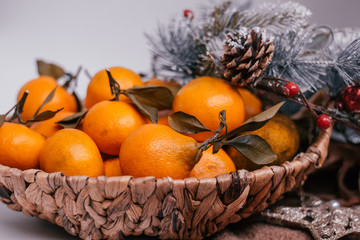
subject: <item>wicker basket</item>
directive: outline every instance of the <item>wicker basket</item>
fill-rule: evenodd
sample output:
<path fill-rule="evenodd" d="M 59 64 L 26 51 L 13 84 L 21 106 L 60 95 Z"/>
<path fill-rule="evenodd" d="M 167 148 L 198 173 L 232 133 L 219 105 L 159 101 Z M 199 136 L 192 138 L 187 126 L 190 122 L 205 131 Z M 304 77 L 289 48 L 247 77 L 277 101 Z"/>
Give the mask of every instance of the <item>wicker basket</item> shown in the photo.
<path fill-rule="evenodd" d="M 152 236 L 157 236 L 163 239 L 200 239 L 210 235 L 222 229 L 230 223 L 237 222 L 257 212 L 261 211 L 281 197 L 283 193 L 290 191 L 299 186 L 311 171 L 322 164 L 326 156 L 331 133 L 331 129 L 320 132 L 316 141 L 308 148 L 307 152 L 298 154 L 293 161 L 284 163 L 280 166 L 270 166 L 251 172 L 241 170 L 213 178 L 198 180 L 191 178 L 180 180 L 173 180 L 169 178 L 157 179 L 153 177 L 137 178 L 126 176 L 108 178 L 104 177 L 91 178 L 83 176 L 69 177 L 61 173 L 49 173 L 33 169 L 24 171 L 0 165 L 0 199 L 11 209 L 52 222 L 62 227 L 68 232 L 83 239 L 120 239 L 124 236 L 145 234 Z"/>

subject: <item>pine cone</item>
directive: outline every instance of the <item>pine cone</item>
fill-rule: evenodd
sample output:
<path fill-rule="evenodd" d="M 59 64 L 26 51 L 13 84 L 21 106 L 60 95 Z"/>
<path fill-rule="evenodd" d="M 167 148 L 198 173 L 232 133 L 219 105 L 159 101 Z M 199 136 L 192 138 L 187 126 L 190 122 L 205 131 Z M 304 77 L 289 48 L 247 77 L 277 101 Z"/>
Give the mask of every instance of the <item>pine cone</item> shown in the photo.
<path fill-rule="evenodd" d="M 260 32 L 252 30 L 250 33 L 241 31 L 237 36 L 228 35 L 224 47 L 224 52 L 220 58 L 220 60 L 224 68 L 224 75 L 226 79 L 239 86 L 243 86 L 256 81 L 262 74 L 272 59 L 274 47 L 270 39 L 263 40 L 263 34 Z"/>

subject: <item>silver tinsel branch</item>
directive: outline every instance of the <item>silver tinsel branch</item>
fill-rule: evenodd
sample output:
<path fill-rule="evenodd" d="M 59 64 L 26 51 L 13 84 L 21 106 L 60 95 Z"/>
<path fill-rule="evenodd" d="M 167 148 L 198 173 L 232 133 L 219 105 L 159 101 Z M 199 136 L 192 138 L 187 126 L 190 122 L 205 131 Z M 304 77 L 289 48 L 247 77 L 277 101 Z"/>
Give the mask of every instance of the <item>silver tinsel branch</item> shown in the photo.
<path fill-rule="evenodd" d="M 279 34 L 275 35 L 274 45 L 275 47 L 273 59 L 266 72 L 267 77 L 285 78 L 298 84 L 303 91 L 315 92 L 322 88 L 326 88 L 331 96 L 336 96 L 345 85 L 351 86 L 356 82 L 360 83 L 360 38 L 356 38 L 360 35 L 360 31 L 347 32 L 347 40 L 339 39 L 338 33 L 330 30 L 326 35 L 322 30 L 319 34 L 315 27 L 301 31 Z M 323 41 L 316 41 L 319 37 Z M 343 36 L 344 30 L 340 32 Z"/>
<path fill-rule="evenodd" d="M 243 12 L 239 22 L 240 22 L 243 27 L 247 27 L 251 28 L 255 26 L 265 29 L 269 31 L 276 32 L 280 30 L 284 30 L 295 29 L 301 28 L 308 24 L 307 21 L 311 15 L 311 11 L 302 5 L 298 3 L 294 2 L 287 2 L 279 5 L 277 4 L 272 4 L 266 3 L 253 10 Z"/>
<path fill-rule="evenodd" d="M 201 55 L 205 53 L 205 48 L 202 43 L 195 38 L 194 33 L 195 29 L 189 20 L 186 20 L 182 19 L 173 19 L 167 27 L 159 26 L 156 32 L 157 38 L 155 38 L 147 34 L 146 35 L 152 48 L 153 57 L 152 68 L 154 75 L 158 75 L 166 79 L 175 79 L 181 81 L 186 81 L 190 76 L 194 76 L 198 73 L 197 65 L 201 60 Z"/>
<path fill-rule="evenodd" d="M 247 28 L 260 27 L 276 33 L 307 27 L 307 20 L 311 14 L 309 10 L 297 3 L 290 2 L 279 4 L 264 4 L 252 10 L 246 9 L 246 5 L 236 5 L 230 1 L 224 1 L 213 8 L 204 10 L 198 19 L 191 21 L 189 19 L 179 18 L 172 20 L 168 26 L 160 26 L 156 32 L 155 36 L 147 34 L 147 37 L 151 46 L 154 57 L 153 68 L 155 74 L 164 78 L 171 78 L 183 82 L 187 82 L 195 77 L 203 75 L 222 76 L 221 65 L 219 61 L 219 57 L 222 52 L 222 46 L 227 34 L 233 32 L 237 32 L 240 27 L 249 27 Z"/>

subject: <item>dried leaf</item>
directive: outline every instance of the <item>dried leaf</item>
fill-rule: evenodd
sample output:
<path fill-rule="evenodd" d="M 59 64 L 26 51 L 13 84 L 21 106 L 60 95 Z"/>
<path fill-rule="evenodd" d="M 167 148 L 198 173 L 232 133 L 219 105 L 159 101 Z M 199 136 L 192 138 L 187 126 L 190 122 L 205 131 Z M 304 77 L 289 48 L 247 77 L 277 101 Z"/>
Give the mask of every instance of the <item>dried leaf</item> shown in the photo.
<path fill-rule="evenodd" d="M 41 60 L 37 60 L 37 64 L 38 70 L 39 75 L 45 75 L 53 77 L 56 79 L 60 78 L 61 77 L 65 74 L 65 71 L 60 67 L 54 64 L 48 63 L 45 62 Z"/>
<path fill-rule="evenodd" d="M 137 107 L 147 118 L 151 120 L 152 123 L 157 123 L 158 121 L 158 109 L 152 106 L 147 105 L 138 100 L 138 99 L 137 95 L 133 94 L 124 93 Z"/>
<path fill-rule="evenodd" d="M 277 155 L 273 152 L 269 144 L 262 138 L 257 135 L 251 134 L 246 134 L 224 142 L 223 145 L 228 145 L 234 148 L 241 153 L 251 161 L 258 165 L 262 165 L 269 164 L 273 162 L 277 159 Z"/>
<path fill-rule="evenodd" d="M 147 86 L 145 87 L 139 87 L 133 88 L 126 90 L 127 95 L 133 95 L 137 100 L 139 102 L 142 104 L 156 108 L 159 110 L 170 109 L 172 108 L 174 97 L 172 93 L 169 88 L 160 86 Z"/>
<path fill-rule="evenodd" d="M 176 96 L 177 92 L 182 88 L 182 85 L 181 85 L 176 82 L 178 84 L 173 84 L 165 87 L 167 88 L 172 92 L 173 96 Z"/>
<path fill-rule="evenodd" d="M 36 122 L 43 121 L 53 118 L 56 114 L 62 110 L 64 109 L 62 108 L 60 109 L 59 109 L 55 111 L 47 110 L 37 115 L 36 116 L 34 119 L 27 121 L 27 123 L 32 122 Z"/>
<path fill-rule="evenodd" d="M 86 109 L 85 111 L 79 112 L 69 116 L 57 122 L 56 123 L 65 128 L 76 128 L 82 119 L 84 118 L 88 111 Z"/>
<path fill-rule="evenodd" d="M 170 114 L 169 117 L 169 126 L 176 131 L 185 134 L 194 134 L 202 132 L 211 131 L 210 129 L 209 129 L 200 122 L 196 117 L 181 111 L 180 111 Z"/>
<path fill-rule="evenodd" d="M 81 112 L 82 108 L 82 105 L 80 100 L 78 96 L 74 91 L 72 94 L 75 98 L 77 106 L 77 112 Z"/>
<path fill-rule="evenodd" d="M 238 135 L 241 133 L 249 131 L 253 131 L 258 129 L 264 126 L 271 118 L 275 116 L 278 111 L 285 102 L 281 102 L 266 110 L 252 117 L 239 127 L 231 131 L 227 134 L 224 135 L 223 138 L 227 138 L 231 136 Z"/>
<path fill-rule="evenodd" d="M 37 118 L 36 117 L 39 113 L 43 106 L 52 100 L 55 94 L 57 87 L 57 85 L 49 94 L 37 110 L 33 116 L 32 120 L 33 119 Z"/>
<path fill-rule="evenodd" d="M 15 109 L 16 107 L 16 111 L 19 115 L 20 114 L 23 112 L 23 108 L 28 95 L 29 95 L 29 91 L 27 90 L 26 90 L 21 98 L 18 103 L 17 102 Z"/>
<path fill-rule="evenodd" d="M 15 108 L 13 116 L 11 117 L 9 121 L 12 121 L 18 118 L 21 123 L 21 118 L 20 116 L 23 111 L 23 107 L 27 98 L 28 94 L 29 96 L 29 92 L 27 89 L 23 94 L 21 98 L 17 103 L 10 111 L 5 114 L 6 116 Z"/>
<path fill-rule="evenodd" d="M 223 143 L 221 142 L 216 142 L 211 146 L 213 146 L 213 150 L 212 153 L 215 154 L 220 150 L 223 145 Z"/>
<path fill-rule="evenodd" d="M 6 119 L 6 114 L 2 115 L 0 115 L 0 127 L 3 125 Z"/>

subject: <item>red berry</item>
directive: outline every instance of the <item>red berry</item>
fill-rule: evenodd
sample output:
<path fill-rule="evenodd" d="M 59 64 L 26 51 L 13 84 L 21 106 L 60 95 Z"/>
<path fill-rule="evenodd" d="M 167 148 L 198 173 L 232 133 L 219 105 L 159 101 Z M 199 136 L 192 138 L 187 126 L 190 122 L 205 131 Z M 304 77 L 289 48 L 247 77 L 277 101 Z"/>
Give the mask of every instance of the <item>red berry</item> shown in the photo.
<path fill-rule="evenodd" d="M 186 18 L 190 18 L 190 20 L 193 20 L 194 16 L 194 15 L 193 11 L 192 11 L 188 9 L 184 10 L 184 17 Z"/>
<path fill-rule="evenodd" d="M 287 95 L 285 96 L 292 98 L 299 94 L 299 89 L 298 85 L 292 82 L 290 82 L 286 84 L 283 90 L 284 95 Z"/>
<path fill-rule="evenodd" d="M 332 120 L 330 116 L 323 114 L 322 114 L 317 118 L 316 123 L 319 128 L 324 130 L 325 129 L 329 128 L 331 126 Z"/>

